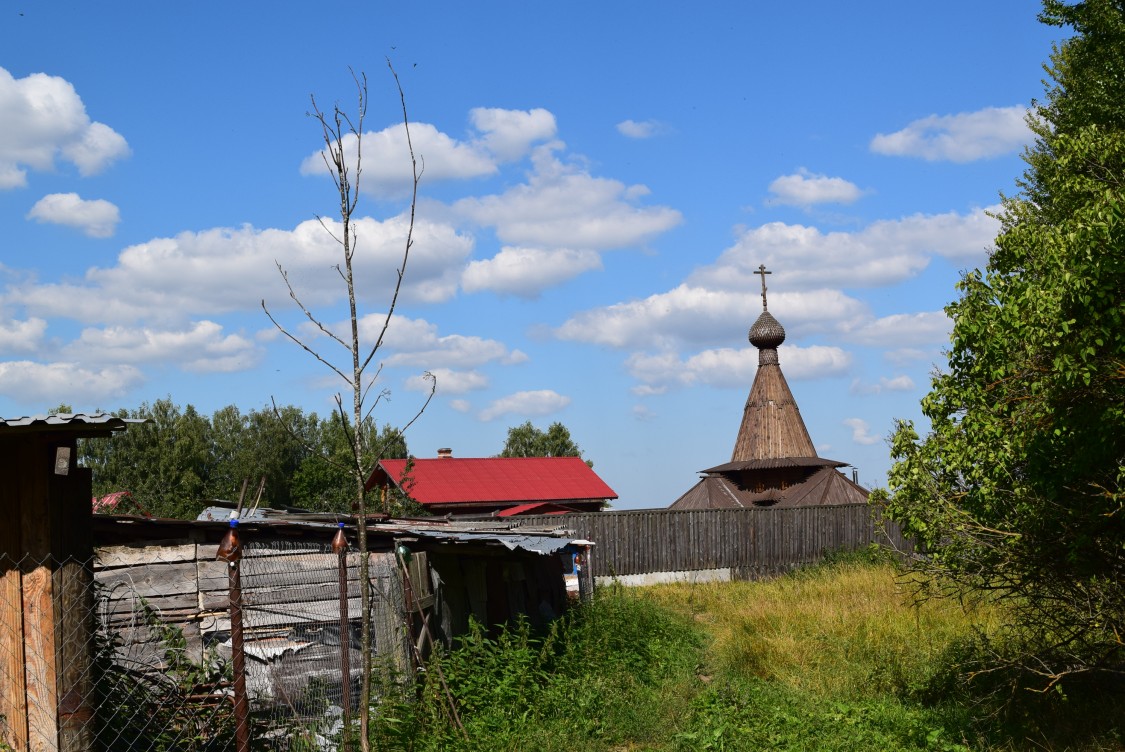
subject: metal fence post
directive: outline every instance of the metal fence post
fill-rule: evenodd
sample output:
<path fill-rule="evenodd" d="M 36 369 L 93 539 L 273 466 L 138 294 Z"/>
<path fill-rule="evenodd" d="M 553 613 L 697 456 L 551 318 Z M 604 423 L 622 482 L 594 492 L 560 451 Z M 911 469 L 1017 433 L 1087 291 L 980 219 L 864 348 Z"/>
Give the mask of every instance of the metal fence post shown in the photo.
<path fill-rule="evenodd" d="M 218 548 L 216 558 L 228 563 L 230 615 L 234 688 L 235 739 L 237 752 L 250 752 L 249 709 L 246 684 L 242 615 L 242 600 L 240 574 L 240 563 L 242 556 L 242 548 L 238 533 L 238 518 L 232 518 L 227 532 Z"/>
<path fill-rule="evenodd" d="M 348 543 L 344 532 L 345 522 L 339 522 L 337 532 L 332 542 L 332 549 L 338 557 L 339 603 L 341 687 L 342 691 L 343 723 L 345 738 L 349 725 L 351 707 L 350 640 L 350 624 L 348 598 L 347 555 Z"/>

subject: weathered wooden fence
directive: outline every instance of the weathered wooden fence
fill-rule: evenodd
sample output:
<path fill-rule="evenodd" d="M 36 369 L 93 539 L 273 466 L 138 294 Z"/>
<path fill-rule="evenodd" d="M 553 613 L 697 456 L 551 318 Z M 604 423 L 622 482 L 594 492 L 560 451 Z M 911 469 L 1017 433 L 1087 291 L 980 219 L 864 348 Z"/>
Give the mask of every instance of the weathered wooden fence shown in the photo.
<path fill-rule="evenodd" d="M 601 577 L 729 569 L 734 578 L 748 578 L 777 573 L 820 560 L 829 551 L 858 549 L 873 543 L 888 545 L 902 552 L 910 549 L 896 524 L 882 521 L 876 509 L 865 504 L 786 508 L 689 510 L 658 509 L 528 516 L 511 520 L 517 526 L 557 526 L 573 531 L 575 536 L 596 542 L 592 560 L 594 577 Z"/>

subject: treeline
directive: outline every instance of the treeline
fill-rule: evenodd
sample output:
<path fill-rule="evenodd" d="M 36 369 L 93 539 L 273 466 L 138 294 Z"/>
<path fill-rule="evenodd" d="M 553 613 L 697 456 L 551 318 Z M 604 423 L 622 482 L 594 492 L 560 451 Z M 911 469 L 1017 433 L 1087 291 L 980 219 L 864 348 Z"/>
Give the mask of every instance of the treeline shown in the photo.
<path fill-rule="evenodd" d="M 94 495 L 99 497 L 116 492 L 129 492 L 117 508 L 103 511 L 144 512 L 159 517 L 192 519 L 213 499 L 238 500 L 244 480 L 248 480 L 247 500 L 252 502 L 262 477 L 266 480 L 259 505 L 278 508 L 293 507 L 314 511 L 350 512 L 355 499 L 354 484 L 346 470 L 353 461 L 348 432 L 336 413 L 323 417 L 294 406 L 266 407 L 244 413 L 232 404 L 206 417 L 189 404 L 182 409 L 169 398 L 112 413 L 119 418 L 143 419 L 115 437 L 83 440 L 79 447 L 79 464 L 93 469 Z M 366 428 L 370 440 L 364 466 L 370 467 L 377 458 L 408 458 L 407 444 L 401 432 L 387 424 L 378 428 L 372 420 Z M 420 508 L 406 499 L 393 499 L 395 514 L 417 514 Z M 70 412 L 64 404 L 56 412 Z"/>

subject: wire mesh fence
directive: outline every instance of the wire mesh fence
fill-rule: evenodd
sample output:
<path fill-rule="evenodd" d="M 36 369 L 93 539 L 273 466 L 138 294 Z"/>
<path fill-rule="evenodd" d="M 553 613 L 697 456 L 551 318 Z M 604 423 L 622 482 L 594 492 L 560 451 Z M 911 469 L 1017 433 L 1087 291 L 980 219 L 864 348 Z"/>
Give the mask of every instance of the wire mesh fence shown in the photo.
<path fill-rule="evenodd" d="M 362 665 L 359 553 L 320 541 L 255 539 L 245 541 L 234 561 L 220 560 L 216 543 L 173 543 L 102 547 L 89 561 L 0 557 L 0 750 L 344 750 L 360 700 L 359 688 Z M 371 643 L 380 666 L 401 676 L 407 672 L 405 604 L 400 566 L 393 553 L 370 554 Z"/>

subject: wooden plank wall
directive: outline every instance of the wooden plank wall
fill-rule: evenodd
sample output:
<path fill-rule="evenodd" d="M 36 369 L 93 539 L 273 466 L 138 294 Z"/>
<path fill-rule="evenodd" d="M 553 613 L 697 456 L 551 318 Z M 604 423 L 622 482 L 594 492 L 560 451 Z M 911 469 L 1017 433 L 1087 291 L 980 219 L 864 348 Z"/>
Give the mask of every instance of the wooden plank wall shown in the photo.
<path fill-rule="evenodd" d="M 887 544 L 902 552 L 910 549 L 896 525 L 881 522 L 875 509 L 865 504 L 765 509 L 672 510 L 664 509 L 526 516 L 510 520 L 518 527 L 558 527 L 573 531 L 575 537 L 595 541 L 592 558 L 595 577 L 722 569 L 733 569 L 737 577 L 748 578 L 782 572 L 819 560 L 828 550 L 856 550 L 872 543 Z"/>
<path fill-rule="evenodd" d="M 340 643 L 350 644 L 349 657 L 353 680 L 357 678 L 361 661 L 356 626 L 361 616 L 358 572 L 359 554 L 348 553 L 348 618 L 352 621 L 354 635 L 340 635 L 340 606 L 337 556 L 331 552 L 264 542 L 246 546 L 241 564 L 242 595 L 249 692 L 254 700 L 290 702 L 302 693 L 310 678 L 317 676 L 338 687 L 340 683 Z M 144 623 L 141 602 L 147 603 L 164 624 L 181 630 L 186 640 L 188 658 L 201 662 L 208 647 L 214 647 L 220 657 L 230 658 L 228 576 L 225 562 L 215 560 L 217 544 L 168 542 L 163 545 L 107 546 L 96 549 L 94 577 L 100 588 L 101 623 L 119 639 L 118 656 L 124 662 L 159 671 L 165 666 L 161 646 L 153 642 L 149 627 Z M 393 553 L 370 553 L 376 652 L 400 667 L 406 662 L 395 642 L 402 631 L 401 588 Z"/>

